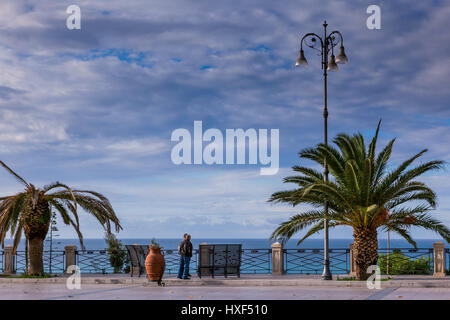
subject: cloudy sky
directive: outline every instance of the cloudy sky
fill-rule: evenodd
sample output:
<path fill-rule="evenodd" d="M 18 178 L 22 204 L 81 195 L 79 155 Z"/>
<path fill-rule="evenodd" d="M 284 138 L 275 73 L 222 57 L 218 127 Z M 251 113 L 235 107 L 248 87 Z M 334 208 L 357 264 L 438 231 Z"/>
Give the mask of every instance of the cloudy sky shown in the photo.
<path fill-rule="evenodd" d="M 197 238 L 266 238 L 279 223 L 301 209 L 266 203 L 272 192 L 290 188 L 281 182 L 293 165 L 309 163 L 297 159 L 297 151 L 322 141 L 322 88 L 320 58 L 311 50 L 305 50 L 309 63 L 309 69 L 295 69 L 294 64 L 298 52 L 300 36 L 308 32 L 322 33 L 322 22 L 326 18 L 330 29 L 339 29 L 343 35 L 349 63 L 329 76 L 329 131 L 331 137 L 340 132 L 361 132 L 369 138 L 373 133 L 379 118 L 383 118 L 381 142 L 398 137 L 392 160 L 397 163 L 425 148 L 430 148 L 423 161 L 433 159 L 450 160 L 450 88 L 450 32 L 450 3 L 446 1 L 337 1 L 300 0 L 283 2 L 255 0 L 238 1 L 172 0 L 150 1 L 2 0 L 0 6 L 0 158 L 35 186 L 58 180 L 74 187 L 90 188 L 105 194 L 111 201 L 124 227 L 119 236 L 124 238 L 177 237 L 187 231 Z M 193 120 L 202 120 L 204 128 L 280 129 L 280 172 L 275 176 L 261 176 L 256 165 L 175 166 L 170 159 L 172 131 L 178 128 L 193 130 Z M 450 182 L 448 169 L 422 178 L 438 193 L 439 205 L 434 214 L 450 226 Z M 81 7 L 81 30 L 67 30 L 67 7 L 73 3 Z M 371 3 L 381 7 L 381 30 L 368 30 L 366 9 Z M 85 238 L 102 237 L 102 229 L 86 213 L 80 218 Z M 0 174 L 0 194 L 11 194 L 23 188 L 3 170 Z M 343 228 L 331 231 L 331 237 L 351 237 L 351 230 Z M 73 238 L 76 234 L 69 228 L 61 228 L 61 237 Z M 429 238 L 435 235 L 414 230 L 416 238 Z"/>

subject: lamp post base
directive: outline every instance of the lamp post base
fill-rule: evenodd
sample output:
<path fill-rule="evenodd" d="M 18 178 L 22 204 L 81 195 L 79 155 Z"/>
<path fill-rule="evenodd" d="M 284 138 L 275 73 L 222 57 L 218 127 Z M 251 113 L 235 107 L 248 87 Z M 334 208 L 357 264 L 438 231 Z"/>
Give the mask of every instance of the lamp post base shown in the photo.
<path fill-rule="evenodd" d="M 332 280 L 332 275 L 329 266 L 330 265 L 329 260 L 325 260 L 323 273 L 322 276 L 322 280 Z"/>

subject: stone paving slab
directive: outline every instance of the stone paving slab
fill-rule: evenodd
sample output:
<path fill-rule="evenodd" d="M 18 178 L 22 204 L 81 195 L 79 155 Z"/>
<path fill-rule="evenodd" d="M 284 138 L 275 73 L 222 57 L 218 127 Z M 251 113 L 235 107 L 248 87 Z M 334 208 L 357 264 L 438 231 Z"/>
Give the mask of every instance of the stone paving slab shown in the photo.
<path fill-rule="evenodd" d="M 323 300 L 331 299 L 336 300 L 412 300 L 417 299 L 450 300 L 450 290 L 446 288 L 383 288 L 379 289 L 332 287 L 292 286 L 254 287 L 214 286 L 189 286 L 167 287 L 154 287 L 143 285 L 106 284 L 102 285 L 92 284 L 83 284 L 79 290 L 68 290 L 64 284 L 49 283 L 35 284 L 26 284 L 0 284 L 0 300 L 5 299 L 24 300 L 28 299 L 39 300 L 184 300 L 188 301 L 197 300 L 230 300 L 234 301 L 243 300 Z"/>

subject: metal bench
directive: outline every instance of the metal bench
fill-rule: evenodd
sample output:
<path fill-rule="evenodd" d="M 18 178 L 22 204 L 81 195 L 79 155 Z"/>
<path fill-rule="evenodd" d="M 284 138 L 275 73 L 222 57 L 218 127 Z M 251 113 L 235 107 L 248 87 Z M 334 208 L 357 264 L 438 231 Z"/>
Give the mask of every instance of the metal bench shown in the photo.
<path fill-rule="evenodd" d="M 139 245 L 127 245 L 124 247 L 126 247 L 128 255 L 130 262 L 130 276 L 132 277 L 134 273 L 135 275 L 135 270 L 139 271 L 138 272 L 139 278 L 145 271 L 145 256 L 143 257 L 145 250 Z"/>
<path fill-rule="evenodd" d="M 242 248 L 242 244 L 216 244 L 212 245 L 206 244 L 199 245 L 198 268 L 197 272 L 199 277 L 210 275 L 213 277 L 218 276 L 216 275 L 227 277 L 230 275 L 235 275 L 240 278 L 240 272 Z"/>

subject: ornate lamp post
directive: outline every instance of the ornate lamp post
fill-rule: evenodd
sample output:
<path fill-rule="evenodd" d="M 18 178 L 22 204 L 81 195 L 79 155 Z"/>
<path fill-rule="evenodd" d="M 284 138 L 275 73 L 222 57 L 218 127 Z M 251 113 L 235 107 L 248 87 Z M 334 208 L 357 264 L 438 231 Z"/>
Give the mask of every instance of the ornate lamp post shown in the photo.
<path fill-rule="evenodd" d="M 296 66 L 307 66 L 308 63 L 304 55 L 303 47 L 303 43 L 309 47 L 314 49 L 320 52 L 322 60 L 322 66 L 324 81 L 324 107 L 323 111 L 324 125 L 324 143 L 327 144 L 327 120 L 328 116 L 327 101 L 327 71 L 338 71 L 337 63 L 345 64 L 349 61 L 344 50 L 342 34 L 338 30 L 333 31 L 327 35 L 327 24 L 325 20 L 323 24 L 324 30 L 324 34 L 323 38 L 314 33 L 308 33 L 303 36 L 300 42 L 300 51 L 296 62 Z M 324 218 L 324 268 L 322 276 L 322 280 L 332 280 L 332 275 L 330 270 L 329 251 L 328 219 Z M 328 167 L 325 158 L 324 161 L 324 181 L 328 182 Z M 328 214 L 328 204 L 325 200 L 324 207 L 326 218 Z M 338 54 L 335 58 L 334 49 L 339 43 L 340 45 Z M 330 56 L 329 62 L 328 59 L 329 54 Z"/>

